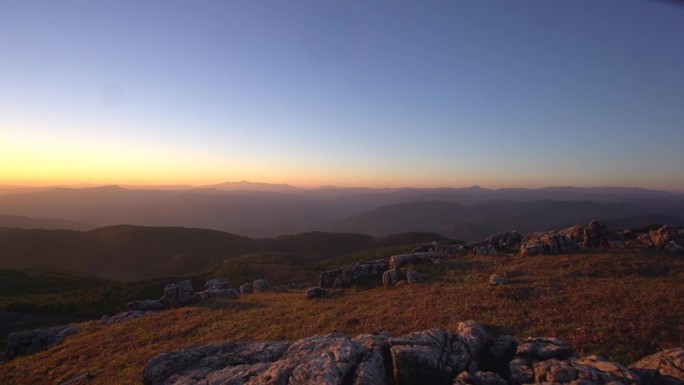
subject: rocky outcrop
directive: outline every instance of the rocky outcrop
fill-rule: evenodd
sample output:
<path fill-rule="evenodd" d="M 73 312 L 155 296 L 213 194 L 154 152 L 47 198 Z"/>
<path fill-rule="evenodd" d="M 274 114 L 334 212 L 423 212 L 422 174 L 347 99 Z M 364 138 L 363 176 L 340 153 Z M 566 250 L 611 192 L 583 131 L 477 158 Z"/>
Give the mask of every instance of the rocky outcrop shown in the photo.
<path fill-rule="evenodd" d="M 389 262 L 389 269 L 398 269 L 411 264 L 432 263 L 437 256 L 432 253 L 428 252 L 420 252 L 416 253 L 409 253 L 391 256 Z"/>
<path fill-rule="evenodd" d="M 416 332 L 394 338 L 385 333 L 360 335 L 354 338 L 338 333 L 319 335 L 293 342 L 234 342 L 189 348 L 156 356 L 149 361 L 143 372 L 142 381 L 147 385 L 194 384 L 274 384 L 405 385 L 424 384 L 447 385 L 519 385 L 527 383 L 547 384 L 551 383 L 581 385 L 641 385 L 640 377 L 628 368 L 596 356 L 577 358 L 569 345 L 553 338 L 529 338 L 518 342 L 510 335 L 493 339 L 482 326 L 472 321 L 458 323 L 453 333 L 435 329 Z M 660 374 L 675 377 L 681 374 L 681 348 L 679 353 L 666 352 L 653 356 L 642 368 L 660 368 Z"/>
<path fill-rule="evenodd" d="M 57 345 L 69 336 L 80 332 L 77 327 L 70 325 L 64 325 L 46 329 L 39 329 L 28 331 L 14 333 L 10 333 L 7 337 L 7 345 L 6 358 L 11 359 L 20 355 L 30 355 Z"/>
<path fill-rule="evenodd" d="M 499 250 L 492 244 L 488 241 L 481 241 L 483 242 L 472 243 L 467 245 L 468 249 L 475 255 L 488 256 L 495 256 L 499 254 Z"/>
<path fill-rule="evenodd" d="M 382 259 L 371 261 L 366 261 L 360 262 L 353 266 L 349 266 L 322 272 L 319 277 L 319 286 L 323 288 L 342 288 L 349 287 L 353 282 L 357 281 L 363 277 L 372 276 L 378 276 L 389 267 L 386 261 Z"/>
<path fill-rule="evenodd" d="M 664 226 L 660 228 L 651 231 L 647 234 L 643 234 L 637 237 L 637 243 L 654 249 L 674 254 L 680 254 L 684 253 L 684 230 L 668 226 Z"/>
<path fill-rule="evenodd" d="M 198 302 L 200 299 L 198 295 L 194 293 L 192 283 L 190 280 L 186 280 L 173 284 L 167 284 L 164 288 L 164 294 L 160 301 L 167 308 L 172 308 L 184 306 Z"/>
<path fill-rule="evenodd" d="M 579 247 L 577 243 L 564 234 L 555 232 L 537 232 L 528 234 L 522 240 L 520 251 L 522 256 L 533 255 L 555 255 L 578 251 Z"/>
<path fill-rule="evenodd" d="M 260 293 L 270 291 L 271 289 L 269 282 L 265 279 L 256 279 L 252 284 L 253 289 L 255 293 Z"/>
<path fill-rule="evenodd" d="M 641 377 L 643 385 L 684 385 L 684 348 L 678 348 L 662 351 L 646 357 L 631 365 L 630 369 L 636 373 Z"/>
<path fill-rule="evenodd" d="M 516 248 L 516 249 L 520 247 L 523 238 L 524 237 L 515 230 L 511 231 L 495 234 L 491 236 L 487 239 L 487 242 L 497 249 L 503 251 L 507 249 Z"/>

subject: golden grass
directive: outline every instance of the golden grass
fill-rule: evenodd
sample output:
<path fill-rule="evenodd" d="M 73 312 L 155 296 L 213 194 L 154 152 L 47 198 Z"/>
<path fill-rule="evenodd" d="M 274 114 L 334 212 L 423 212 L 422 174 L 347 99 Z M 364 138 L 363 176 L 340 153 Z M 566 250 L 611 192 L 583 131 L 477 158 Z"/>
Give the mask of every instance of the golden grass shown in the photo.
<path fill-rule="evenodd" d="M 572 343 L 580 354 L 597 354 L 626 363 L 661 349 L 684 345 L 684 259 L 636 252 L 594 253 L 561 256 L 505 257 L 453 256 L 440 265 L 425 265 L 415 267 L 426 275 L 428 282 L 423 284 L 364 289 L 365 285 L 338 292 L 320 300 L 306 300 L 302 292 L 257 294 L 233 300 L 216 301 L 169 311 L 117 325 L 103 325 L 95 321 L 80 324 L 82 331 L 51 350 L 0 364 L 0 384 L 56 384 L 72 376 L 88 372 L 94 375 L 93 384 L 137 384 L 144 366 L 153 355 L 195 344 L 219 343 L 229 340 L 294 340 L 315 334 L 336 331 L 352 334 L 387 330 L 394 335 L 435 327 L 453 331 L 457 322 L 472 319 L 490 326 L 494 332 L 524 336 L 555 336 Z M 499 287 L 490 287 L 486 280 L 494 272 L 508 277 L 510 284 Z"/>

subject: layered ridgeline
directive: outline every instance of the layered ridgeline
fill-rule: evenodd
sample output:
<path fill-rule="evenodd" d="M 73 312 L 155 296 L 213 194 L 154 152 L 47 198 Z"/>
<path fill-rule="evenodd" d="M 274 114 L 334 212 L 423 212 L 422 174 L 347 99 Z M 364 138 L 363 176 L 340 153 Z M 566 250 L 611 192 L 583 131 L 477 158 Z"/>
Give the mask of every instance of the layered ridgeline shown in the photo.
<path fill-rule="evenodd" d="M 93 275 L 97 277 L 120 280 L 133 280 L 191 273 L 209 269 L 240 270 L 243 275 L 246 269 L 257 270 L 264 269 L 271 270 L 281 268 L 292 271 L 293 264 L 299 271 L 305 265 L 314 268 L 318 265 L 324 266 L 327 259 L 362 250 L 390 248 L 431 241 L 450 241 L 438 235 L 427 233 L 406 233 L 380 238 L 357 234 L 313 232 L 267 239 L 255 239 L 213 230 L 173 227 L 147 227 L 122 225 L 97 229 L 92 231 L 52 230 L 0 228 L 0 268 L 56 269 Z M 292 278 L 313 278 L 315 273 L 302 277 L 296 276 Z"/>
<path fill-rule="evenodd" d="M 285 185 L 256 184 L 240 182 L 193 188 L 186 186 L 168 186 L 164 189 L 156 188 L 137 189 L 114 186 L 91 188 L 58 188 L 30 192 L 5 190 L 0 197 L 0 226 L 27 228 L 54 228 L 58 224 L 67 229 L 84 229 L 123 224 L 151 226 L 178 226 L 213 229 L 253 237 L 269 237 L 313 231 L 362 233 L 377 237 L 412 231 L 434 232 L 449 238 L 476 241 L 493 233 L 515 229 L 524 232 L 556 229 L 601 217 L 617 227 L 636 227 L 654 223 L 684 225 L 684 195 L 652 190 L 629 188 L 563 188 L 490 190 L 477 187 L 461 189 L 388 189 L 342 188 L 298 189 Z"/>

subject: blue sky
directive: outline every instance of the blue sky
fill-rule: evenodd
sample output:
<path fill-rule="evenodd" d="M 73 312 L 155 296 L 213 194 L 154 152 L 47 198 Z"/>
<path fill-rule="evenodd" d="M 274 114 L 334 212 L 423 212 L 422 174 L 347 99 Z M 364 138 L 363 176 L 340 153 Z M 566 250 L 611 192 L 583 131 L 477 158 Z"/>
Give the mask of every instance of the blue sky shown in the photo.
<path fill-rule="evenodd" d="M 0 0 L 0 169 L 0 184 L 91 183 L 176 183 L 205 184 L 242 179 L 307 186 L 334 185 L 457 187 L 477 184 L 489 187 L 591 186 L 612 185 L 684 190 L 684 6 L 664 1 L 577 1 L 567 2 L 449 1 L 427 2 L 389 1 L 72 1 L 46 2 Z"/>

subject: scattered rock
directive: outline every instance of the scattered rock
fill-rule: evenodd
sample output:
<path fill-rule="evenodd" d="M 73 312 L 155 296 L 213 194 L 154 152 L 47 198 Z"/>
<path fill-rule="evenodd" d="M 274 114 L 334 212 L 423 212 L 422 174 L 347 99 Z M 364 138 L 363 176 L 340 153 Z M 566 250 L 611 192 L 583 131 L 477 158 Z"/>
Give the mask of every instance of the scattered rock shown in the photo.
<path fill-rule="evenodd" d="M 260 293 L 268 291 L 271 289 L 269 284 L 267 280 L 265 279 L 257 279 L 252 283 L 253 291 L 256 293 Z"/>
<path fill-rule="evenodd" d="M 186 280 L 173 284 L 167 284 L 164 288 L 164 294 L 160 301 L 164 304 L 164 307 L 178 307 L 188 305 L 199 301 L 199 296 L 194 292 L 191 280 Z"/>
<path fill-rule="evenodd" d="M 124 322 L 133 319 L 141 317 L 158 313 L 160 311 L 154 311 L 150 310 L 146 311 L 133 310 L 129 311 L 116 314 L 110 317 L 105 315 L 101 319 L 102 324 L 114 324 Z"/>
<path fill-rule="evenodd" d="M 244 295 L 248 294 L 252 294 L 254 291 L 253 287 L 251 283 L 243 283 L 239 288 L 239 290 L 240 294 Z"/>
<path fill-rule="evenodd" d="M 30 355 L 57 345 L 69 336 L 78 333 L 79 329 L 71 325 L 64 325 L 46 329 L 39 329 L 28 331 L 14 333 L 10 333 L 7 337 L 7 345 L 6 358 L 11 359 L 20 355 Z"/>
<path fill-rule="evenodd" d="M 324 289 L 320 287 L 314 287 L 306 290 L 305 294 L 307 299 L 319 298 L 323 297 L 327 295 L 327 291 Z"/>
<path fill-rule="evenodd" d="M 502 285 L 506 284 L 506 279 L 500 275 L 494 274 L 492 275 L 491 275 L 489 279 L 489 283 L 492 285 Z"/>
<path fill-rule="evenodd" d="M 160 300 L 148 299 L 146 300 L 134 300 L 127 303 L 128 309 L 135 311 L 160 311 L 164 309 L 164 306 Z"/>
<path fill-rule="evenodd" d="M 414 271 L 409 271 L 406 275 L 406 279 L 409 284 L 414 284 L 423 282 L 423 276 L 420 272 Z"/>
<path fill-rule="evenodd" d="M 684 348 L 676 348 L 662 351 L 644 358 L 630 366 L 630 369 L 635 372 L 641 377 L 643 385 L 680 385 L 684 384 Z"/>

